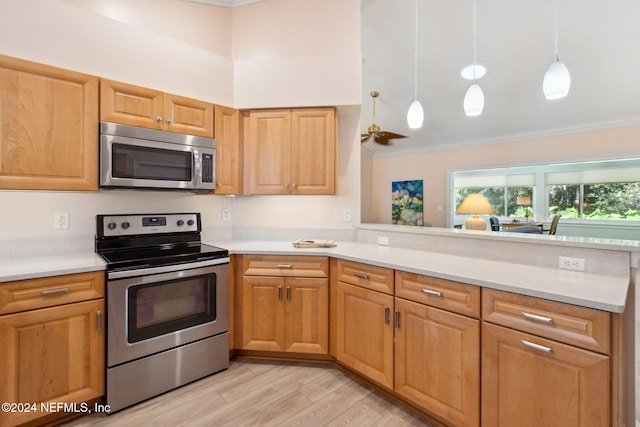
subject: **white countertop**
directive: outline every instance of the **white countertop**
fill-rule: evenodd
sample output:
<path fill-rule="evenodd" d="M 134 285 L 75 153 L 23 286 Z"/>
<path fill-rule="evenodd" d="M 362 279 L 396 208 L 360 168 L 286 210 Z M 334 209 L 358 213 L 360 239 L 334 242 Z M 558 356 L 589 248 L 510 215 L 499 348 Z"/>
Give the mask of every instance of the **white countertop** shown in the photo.
<path fill-rule="evenodd" d="M 55 255 L 51 254 L 30 256 L 22 256 L 3 258 L 0 262 L 0 282 L 20 280 L 85 272 L 94 271 L 105 270 L 106 266 L 105 262 L 96 254 L 92 252 L 64 253 Z"/>
<path fill-rule="evenodd" d="M 231 254 L 300 255 L 315 255 L 328 256 L 457 281 L 494 289 L 508 291 L 617 313 L 624 312 L 630 282 L 629 277 L 615 277 L 509 263 L 423 251 L 353 242 L 337 242 L 337 248 L 294 248 L 291 241 L 248 241 L 209 241 L 205 243 L 228 249 Z M 5 257 L 0 262 L 0 282 L 102 270 L 106 268 L 104 261 L 95 253 L 86 251 L 52 255 Z"/>
<path fill-rule="evenodd" d="M 506 291 L 613 312 L 620 313 L 624 311 L 630 282 L 629 278 L 605 276 L 565 270 L 538 267 L 414 250 L 353 242 L 336 242 L 338 246 L 331 248 L 295 248 L 290 241 L 215 241 L 207 243 L 228 249 L 231 254 L 296 255 L 315 255 L 328 256 L 457 281 L 494 289 Z"/>

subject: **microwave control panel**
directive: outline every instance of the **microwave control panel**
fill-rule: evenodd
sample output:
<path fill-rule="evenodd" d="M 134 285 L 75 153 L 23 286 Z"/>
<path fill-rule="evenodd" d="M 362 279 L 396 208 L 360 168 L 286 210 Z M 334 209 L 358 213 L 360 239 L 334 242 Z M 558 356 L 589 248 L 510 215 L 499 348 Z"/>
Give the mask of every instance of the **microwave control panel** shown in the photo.
<path fill-rule="evenodd" d="M 214 176 L 214 159 L 213 155 L 207 153 L 203 153 L 202 158 L 202 182 L 213 183 Z"/>

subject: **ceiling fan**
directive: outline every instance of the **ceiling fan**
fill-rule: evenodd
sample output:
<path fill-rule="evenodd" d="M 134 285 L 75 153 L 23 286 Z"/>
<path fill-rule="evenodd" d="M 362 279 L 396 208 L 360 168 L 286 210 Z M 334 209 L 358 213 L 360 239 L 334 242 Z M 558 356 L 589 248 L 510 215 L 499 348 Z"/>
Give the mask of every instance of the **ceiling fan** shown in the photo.
<path fill-rule="evenodd" d="M 380 144 L 387 145 L 391 139 L 405 138 L 406 136 L 391 132 L 385 131 L 381 131 L 380 127 L 375 124 L 375 101 L 379 94 L 377 91 L 371 91 L 370 94 L 373 100 L 373 121 L 372 125 L 368 129 L 368 133 L 364 134 L 361 134 L 361 142 L 363 143 L 369 139 L 369 138 L 373 137 L 375 142 Z"/>

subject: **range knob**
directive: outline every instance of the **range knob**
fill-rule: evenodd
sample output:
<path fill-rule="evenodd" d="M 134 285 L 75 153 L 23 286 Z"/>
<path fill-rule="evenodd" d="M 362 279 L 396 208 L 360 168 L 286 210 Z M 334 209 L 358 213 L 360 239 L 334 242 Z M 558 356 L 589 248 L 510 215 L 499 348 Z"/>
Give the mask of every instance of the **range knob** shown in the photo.
<path fill-rule="evenodd" d="M 177 225 L 180 226 L 184 225 L 184 221 L 181 219 L 177 221 Z"/>
<path fill-rule="evenodd" d="M 116 223 L 114 222 L 110 222 L 109 224 L 108 222 L 107 228 L 110 230 L 112 230 L 116 228 Z"/>
<path fill-rule="evenodd" d="M 191 220 L 188 220 L 187 224 L 190 226 L 194 225 L 195 221 L 194 223 L 194 220 L 190 219 Z"/>
<path fill-rule="evenodd" d="M 128 229 L 130 225 L 129 222 L 123 222 L 121 226 L 122 226 L 123 229 Z"/>

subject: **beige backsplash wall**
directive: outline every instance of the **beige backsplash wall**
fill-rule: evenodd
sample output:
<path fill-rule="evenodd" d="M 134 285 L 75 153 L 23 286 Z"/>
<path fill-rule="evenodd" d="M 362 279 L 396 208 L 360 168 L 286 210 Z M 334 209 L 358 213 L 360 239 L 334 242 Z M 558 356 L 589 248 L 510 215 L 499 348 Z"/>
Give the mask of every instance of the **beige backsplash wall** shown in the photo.
<path fill-rule="evenodd" d="M 480 147 L 472 147 L 377 159 L 363 159 L 363 182 L 370 182 L 371 191 L 362 193 L 362 222 L 391 224 L 391 211 L 390 194 L 392 181 L 424 179 L 424 212 L 426 221 L 437 227 L 447 227 L 447 171 L 465 168 L 480 168 L 559 163 L 602 158 L 639 157 L 638 142 L 640 135 L 640 125 L 630 127 L 618 128 L 488 145 Z M 365 163 L 371 163 L 371 168 L 364 168 Z M 439 204 L 444 209 L 438 210 Z"/>

